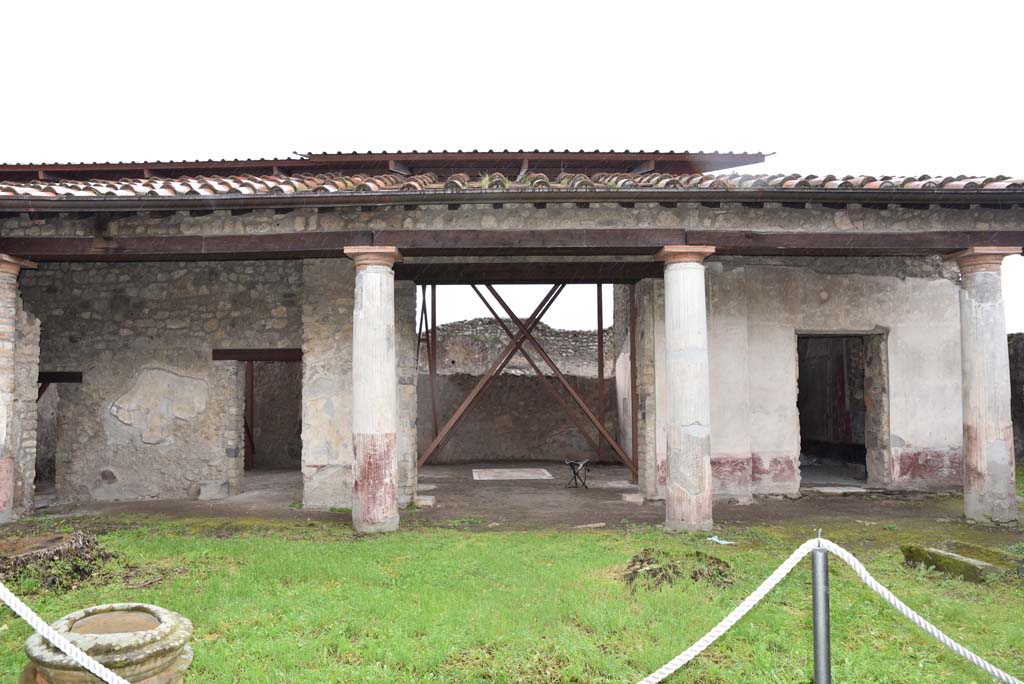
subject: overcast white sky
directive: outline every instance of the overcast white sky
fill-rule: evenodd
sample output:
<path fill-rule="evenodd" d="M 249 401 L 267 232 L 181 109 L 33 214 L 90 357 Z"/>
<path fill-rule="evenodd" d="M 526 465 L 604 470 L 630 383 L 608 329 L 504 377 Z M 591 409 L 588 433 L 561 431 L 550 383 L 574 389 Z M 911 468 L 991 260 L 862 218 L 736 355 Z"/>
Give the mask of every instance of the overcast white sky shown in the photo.
<path fill-rule="evenodd" d="M 660 3 L 536 2 L 242 3 L 178 0 L 172 3 L 112 2 L 5 3 L 0 33 L 5 100 L 0 101 L 0 162 L 16 162 L 271 157 L 310 151 L 465 149 L 625 149 L 762 151 L 776 153 L 755 171 L 818 173 L 1024 175 L 1021 80 L 1023 4 L 1004 2 L 796 2 Z M 1024 330 L 1024 257 L 1011 257 L 1003 269 L 1010 330 Z M 549 321 L 564 327 L 593 326 L 592 286 L 580 294 L 567 291 Z M 476 295 L 443 296 L 445 319 L 486 314 L 466 307 Z M 542 294 L 523 287 L 514 306 L 525 314 Z"/>

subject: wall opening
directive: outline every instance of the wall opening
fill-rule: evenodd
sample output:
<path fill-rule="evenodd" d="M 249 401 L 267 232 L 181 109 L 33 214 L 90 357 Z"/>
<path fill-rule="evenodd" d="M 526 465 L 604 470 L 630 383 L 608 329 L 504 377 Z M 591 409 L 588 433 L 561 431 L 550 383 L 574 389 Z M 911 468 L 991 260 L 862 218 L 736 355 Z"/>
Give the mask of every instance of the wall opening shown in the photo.
<path fill-rule="evenodd" d="M 585 460 L 613 465 L 621 463 L 610 445 L 604 441 L 537 351 L 528 343 L 523 348 L 542 373 L 540 377 L 522 352 L 517 352 L 469 407 L 450 434 L 435 451 L 430 448 L 435 439 L 434 404 L 436 400 L 437 429 L 442 430 L 481 381 L 509 340 L 507 330 L 519 331 L 495 299 L 490 298 L 492 309 L 502 317 L 500 324 L 469 286 L 438 286 L 437 297 L 436 359 L 432 391 L 428 326 L 423 326 L 425 300 L 430 311 L 433 294 L 420 292 L 418 411 L 418 454 L 429 453 L 428 465 Z M 598 285 L 568 285 L 532 333 L 567 381 L 614 440 L 618 439 L 613 346 L 613 298 L 611 285 L 604 285 L 597 297 Z M 504 285 L 497 287 L 502 298 L 524 323 L 552 286 L 548 285 Z M 599 335 L 597 321 L 604 330 Z"/>
<path fill-rule="evenodd" d="M 244 420 L 245 442 L 245 468 L 247 472 L 260 471 L 300 470 L 302 449 L 301 428 L 302 363 L 294 361 L 246 361 L 245 365 L 246 381 Z"/>
<path fill-rule="evenodd" d="M 868 413 L 866 397 L 866 355 L 868 338 L 880 336 L 868 335 L 799 335 L 797 340 L 798 362 L 798 403 L 800 432 L 800 473 L 803 484 L 860 484 L 868 479 L 866 428 Z"/>
<path fill-rule="evenodd" d="M 54 502 L 56 489 L 58 414 L 60 402 L 60 393 L 57 385 L 41 385 L 37 405 L 37 439 L 35 469 L 35 504 L 37 508 L 48 506 Z"/>

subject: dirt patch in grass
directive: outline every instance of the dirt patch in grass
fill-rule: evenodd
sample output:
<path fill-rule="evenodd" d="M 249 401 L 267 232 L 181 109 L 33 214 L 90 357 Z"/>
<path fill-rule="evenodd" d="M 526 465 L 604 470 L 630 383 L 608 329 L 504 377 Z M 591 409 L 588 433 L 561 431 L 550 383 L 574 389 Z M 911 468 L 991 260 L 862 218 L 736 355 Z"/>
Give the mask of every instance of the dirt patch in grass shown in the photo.
<path fill-rule="evenodd" d="M 665 552 L 652 548 L 645 548 L 630 559 L 622 576 L 623 581 L 633 595 L 640 588 L 651 591 L 674 584 L 679 578 L 688 575 L 693 582 L 702 582 L 717 587 L 727 587 L 733 584 L 731 567 L 726 561 L 700 551 L 696 551 L 679 560 L 673 558 Z"/>
<path fill-rule="evenodd" d="M 672 585 L 684 572 L 680 564 L 671 558 L 667 553 L 651 548 L 646 548 L 634 555 L 627 564 L 623 579 L 630 592 L 635 594 L 638 587 L 650 590 L 657 590 L 667 585 Z"/>
<path fill-rule="evenodd" d="M 713 586 L 720 587 L 732 586 L 733 582 L 731 567 L 727 562 L 721 559 L 696 550 L 692 555 L 695 565 L 690 574 L 691 578 L 694 582 L 705 582 Z"/>
<path fill-rule="evenodd" d="M 49 591 L 62 592 L 75 588 L 82 582 L 93 576 L 113 555 L 99 545 L 95 536 L 78 531 L 73 533 L 14 538 L 0 543 L 0 579 L 7 581 L 27 579 L 31 583 Z"/>

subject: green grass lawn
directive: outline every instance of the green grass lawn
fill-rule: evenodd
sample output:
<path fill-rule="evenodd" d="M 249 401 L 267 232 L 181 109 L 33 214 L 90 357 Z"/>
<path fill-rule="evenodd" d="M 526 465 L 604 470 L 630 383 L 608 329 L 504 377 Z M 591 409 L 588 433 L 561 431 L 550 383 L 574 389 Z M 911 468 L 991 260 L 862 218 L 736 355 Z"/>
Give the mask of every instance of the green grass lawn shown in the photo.
<path fill-rule="evenodd" d="M 12 586 L 48 621 L 95 603 L 131 600 L 154 603 L 182 613 L 195 621 L 195 662 L 188 680 L 204 684 L 308 682 L 608 683 L 633 683 L 677 654 L 729 612 L 784 559 L 809 531 L 788 526 L 724 530 L 737 546 L 713 546 L 700 535 L 669 535 L 648 526 L 615 531 L 486 531 L 417 527 L 387 536 L 360 539 L 333 523 L 153 519 L 89 522 L 112 530 L 99 536 L 103 545 L 118 556 L 98 575 L 60 596 L 42 589 L 28 577 Z M 1009 672 L 1024 676 L 1024 582 L 1010 577 L 977 586 L 904 566 L 897 544 L 910 534 L 897 524 L 867 526 L 851 523 L 829 535 L 858 554 L 885 585 L 936 625 Z M 986 682 L 984 675 L 946 651 L 869 593 L 846 567 L 833 560 L 832 583 L 834 677 L 836 682 Z M 671 683 L 757 682 L 794 684 L 811 681 L 811 630 L 809 560 L 758 608 Z M 653 547 L 677 560 L 686 573 L 669 587 L 629 591 L 622 581 L 623 569 L 634 553 Z M 22 648 L 30 630 L 8 611 L 0 612 L 0 680 L 14 682 L 24 662 Z M 703 564 L 696 551 L 716 556 L 730 564 L 728 582 L 691 578 L 689 571 Z M 44 520 L 41 528 L 71 528 L 82 523 Z M 975 535 L 967 525 L 955 525 L 967 539 Z"/>

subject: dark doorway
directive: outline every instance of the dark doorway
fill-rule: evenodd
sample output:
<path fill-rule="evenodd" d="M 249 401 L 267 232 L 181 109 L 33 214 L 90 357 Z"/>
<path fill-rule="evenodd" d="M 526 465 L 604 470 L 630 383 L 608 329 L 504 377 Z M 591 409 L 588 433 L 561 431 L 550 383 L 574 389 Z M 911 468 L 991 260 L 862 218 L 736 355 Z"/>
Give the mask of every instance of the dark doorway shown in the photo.
<path fill-rule="evenodd" d="M 867 453 L 865 437 L 865 425 L 867 413 L 865 398 L 865 336 L 800 335 L 798 339 L 798 403 L 801 445 L 800 468 L 802 482 L 809 484 L 844 484 L 867 479 Z"/>
<path fill-rule="evenodd" d="M 302 363 L 293 361 L 246 361 L 245 430 L 245 470 L 297 470 L 301 468 L 301 424 Z"/>

